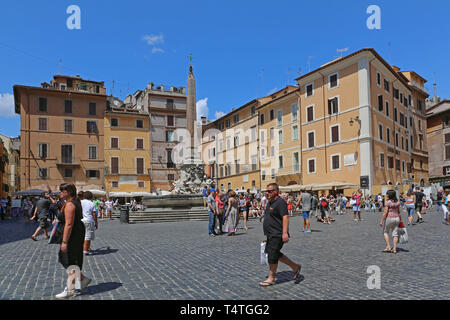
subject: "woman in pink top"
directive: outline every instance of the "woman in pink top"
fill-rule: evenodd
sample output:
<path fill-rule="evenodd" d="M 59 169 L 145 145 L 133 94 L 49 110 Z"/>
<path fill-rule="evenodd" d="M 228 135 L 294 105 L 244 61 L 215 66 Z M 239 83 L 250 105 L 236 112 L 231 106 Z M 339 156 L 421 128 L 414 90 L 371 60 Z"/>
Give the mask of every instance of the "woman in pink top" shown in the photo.
<path fill-rule="evenodd" d="M 402 221 L 400 210 L 400 203 L 397 198 L 395 190 L 390 190 L 387 194 L 388 198 L 382 218 L 380 222 L 381 228 L 385 219 L 384 236 L 386 243 L 386 249 L 382 252 L 389 253 L 397 254 L 397 246 L 399 237 L 398 234 L 398 229 L 399 225 Z M 394 245 L 393 249 L 390 248 L 389 233 L 392 232 Z"/>

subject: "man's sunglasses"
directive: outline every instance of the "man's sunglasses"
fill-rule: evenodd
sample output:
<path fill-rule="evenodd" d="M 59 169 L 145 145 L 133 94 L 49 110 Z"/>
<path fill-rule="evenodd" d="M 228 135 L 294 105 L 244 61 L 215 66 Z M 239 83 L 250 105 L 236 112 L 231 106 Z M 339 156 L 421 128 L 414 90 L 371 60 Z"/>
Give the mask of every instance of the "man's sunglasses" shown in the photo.
<path fill-rule="evenodd" d="M 275 189 L 273 190 L 267 190 L 268 193 L 272 193 L 278 190 Z"/>

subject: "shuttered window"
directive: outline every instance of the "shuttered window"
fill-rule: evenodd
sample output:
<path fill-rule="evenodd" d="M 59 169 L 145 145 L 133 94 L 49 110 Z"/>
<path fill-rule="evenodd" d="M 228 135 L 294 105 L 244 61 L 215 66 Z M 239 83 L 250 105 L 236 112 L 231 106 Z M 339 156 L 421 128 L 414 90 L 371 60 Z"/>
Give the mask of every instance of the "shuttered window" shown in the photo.
<path fill-rule="evenodd" d="M 310 122 L 314 120 L 314 108 L 315 107 L 311 106 L 307 108 L 307 121 Z"/>
<path fill-rule="evenodd" d="M 314 132 L 310 132 L 309 134 L 308 132 L 308 147 L 310 148 L 314 147 Z"/>
<path fill-rule="evenodd" d="M 137 174 L 144 174 L 144 159 L 142 158 L 137 158 L 136 160 Z"/>
<path fill-rule="evenodd" d="M 119 139 L 117 138 L 111 138 L 111 149 L 118 149 L 119 147 Z"/>
<path fill-rule="evenodd" d="M 339 126 L 335 126 L 331 128 L 331 141 L 332 143 L 340 141 L 339 140 Z"/>
<path fill-rule="evenodd" d="M 119 172 L 119 158 L 117 157 L 112 157 L 111 160 L 111 173 L 114 174 L 118 174 Z"/>

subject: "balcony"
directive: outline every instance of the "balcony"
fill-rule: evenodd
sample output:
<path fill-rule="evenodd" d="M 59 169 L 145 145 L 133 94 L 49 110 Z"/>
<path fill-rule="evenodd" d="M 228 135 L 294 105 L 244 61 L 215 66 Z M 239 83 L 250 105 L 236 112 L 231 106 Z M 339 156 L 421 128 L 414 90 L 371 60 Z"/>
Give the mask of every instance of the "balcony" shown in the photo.
<path fill-rule="evenodd" d="M 80 158 L 70 157 L 58 157 L 56 160 L 56 165 L 59 166 L 79 166 L 81 165 L 81 161 Z"/>

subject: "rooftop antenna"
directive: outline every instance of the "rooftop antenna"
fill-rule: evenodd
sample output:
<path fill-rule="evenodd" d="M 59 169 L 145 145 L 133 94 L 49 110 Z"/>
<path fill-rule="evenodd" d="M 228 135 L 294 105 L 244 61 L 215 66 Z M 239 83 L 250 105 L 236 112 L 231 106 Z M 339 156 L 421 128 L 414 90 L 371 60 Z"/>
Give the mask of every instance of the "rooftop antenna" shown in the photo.
<path fill-rule="evenodd" d="M 315 57 L 313 56 L 309 56 L 308 59 L 308 72 L 311 72 L 311 59 Z"/>
<path fill-rule="evenodd" d="M 346 48 L 340 49 L 339 48 L 337 49 L 338 57 L 342 58 L 343 57 L 343 53 L 348 51 L 349 49 L 347 46 Z"/>
<path fill-rule="evenodd" d="M 114 96 L 114 90 L 115 82 L 116 81 L 112 80 L 111 95 Z"/>
<path fill-rule="evenodd" d="M 287 75 L 288 79 L 287 77 L 287 85 L 289 85 L 290 81 L 290 77 L 292 70 L 292 68 L 288 68 Z"/>

